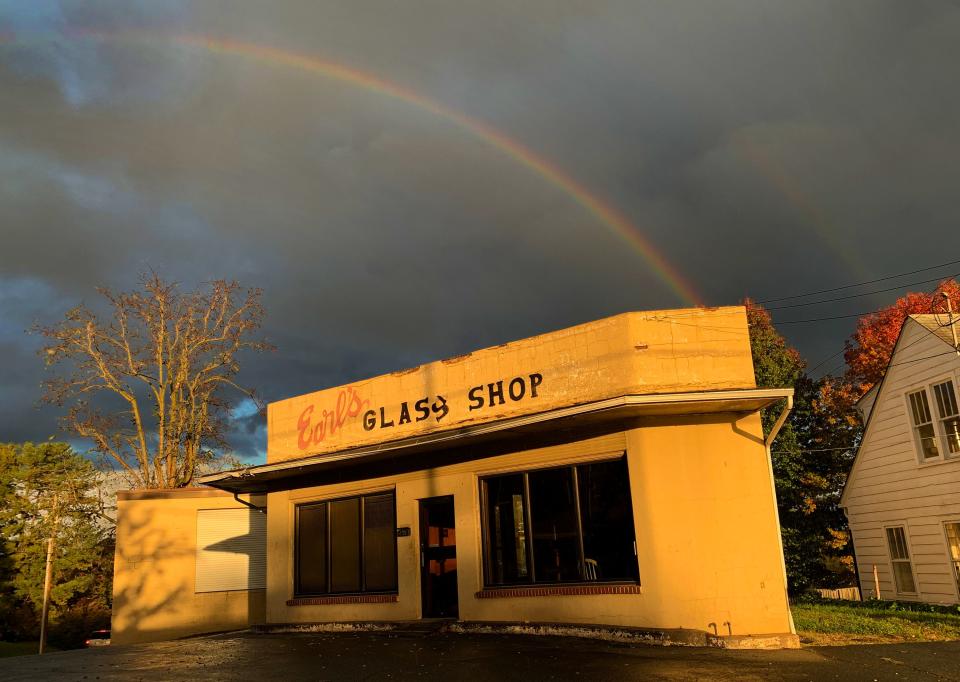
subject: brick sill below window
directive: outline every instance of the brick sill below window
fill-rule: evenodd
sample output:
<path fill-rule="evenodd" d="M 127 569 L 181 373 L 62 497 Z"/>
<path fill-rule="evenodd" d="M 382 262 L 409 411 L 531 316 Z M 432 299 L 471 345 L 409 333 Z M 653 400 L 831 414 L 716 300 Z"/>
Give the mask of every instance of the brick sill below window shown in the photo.
<path fill-rule="evenodd" d="M 398 601 L 398 594 L 350 594 L 346 595 L 333 595 L 314 597 L 298 597 L 286 600 L 286 606 L 312 606 L 346 604 L 377 603 L 390 603 Z"/>
<path fill-rule="evenodd" d="M 583 584 L 581 585 L 529 586 L 494 588 L 487 588 L 475 593 L 475 597 L 479 599 L 522 597 L 602 595 L 609 594 L 638 594 L 642 592 L 640 584 Z"/>

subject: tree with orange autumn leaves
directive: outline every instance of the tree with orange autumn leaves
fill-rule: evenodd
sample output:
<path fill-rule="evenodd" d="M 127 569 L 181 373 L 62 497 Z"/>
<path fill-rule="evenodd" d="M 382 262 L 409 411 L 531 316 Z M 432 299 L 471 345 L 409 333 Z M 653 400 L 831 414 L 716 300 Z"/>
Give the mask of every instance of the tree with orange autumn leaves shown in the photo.
<path fill-rule="evenodd" d="M 785 555 L 791 592 L 796 594 L 811 586 L 833 586 L 852 582 L 853 563 L 846 520 L 837 504 L 864 428 L 854 404 L 883 377 L 906 317 L 912 314 L 945 313 L 947 294 L 955 311 L 960 310 L 960 284 L 948 278 L 932 292 L 909 293 L 887 307 L 862 317 L 845 347 L 846 370 L 842 376 L 827 376 L 814 380 L 807 375 L 805 362 L 777 331 L 767 311 L 751 300 L 746 301 L 757 384 L 761 387 L 795 387 L 795 408 L 774 444 L 772 453 Z M 764 430 L 771 428 L 777 413 L 763 414 Z"/>
<path fill-rule="evenodd" d="M 846 344 L 845 355 L 847 369 L 844 378 L 858 399 L 871 387 L 880 381 L 886 368 L 905 319 L 912 314 L 947 313 L 946 296 L 950 299 L 953 311 L 960 311 L 960 285 L 956 280 L 946 279 L 932 292 L 909 293 L 897 300 L 893 305 L 860 318 L 855 332 Z"/>
<path fill-rule="evenodd" d="M 872 387 L 881 381 L 888 365 L 903 324 L 910 314 L 942 314 L 946 324 L 947 297 L 955 314 L 960 308 L 960 285 L 955 279 L 945 279 L 931 292 L 915 292 L 906 294 L 889 306 L 863 316 L 859 320 L 855 331 L 845 344 L 844 356 L 847 368 L 841 377 L 829 377 L 822 387 L 820 399 L 824 410 L 834 424 L 859 422 L 859 416 L 855 409 L 856 402 Z"/>

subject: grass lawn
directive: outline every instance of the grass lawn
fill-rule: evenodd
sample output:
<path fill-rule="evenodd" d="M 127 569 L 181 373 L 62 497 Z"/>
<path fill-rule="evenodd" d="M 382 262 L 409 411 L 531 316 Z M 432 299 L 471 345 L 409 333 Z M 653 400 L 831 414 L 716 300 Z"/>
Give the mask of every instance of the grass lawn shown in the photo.
<path fill-rule="evenodd" d="M 16 656 L 37 654 L 38 650 L 38 642 L 34 641 L 26 642 L 10 642 L 0 641 L 0 658 Z M 47 651 L 57 651 L 58 649 L 47 644 Z"/>
<path fill-rule="evenodd" d="M 832 645 L 912 641 L 939 641 L 960 639 L 960 613 L 940 613 L 922 612 L 892 608 L 888 605 L 878 608 L 856 602 L 798 603 L 791 607 L 797 631 L 803 643 L 814 645 Z"/>

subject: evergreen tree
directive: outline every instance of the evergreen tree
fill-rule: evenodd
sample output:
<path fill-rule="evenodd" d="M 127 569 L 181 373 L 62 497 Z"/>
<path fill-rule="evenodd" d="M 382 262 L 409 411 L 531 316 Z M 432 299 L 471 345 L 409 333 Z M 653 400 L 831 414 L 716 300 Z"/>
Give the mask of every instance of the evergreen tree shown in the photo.
<path fill-rule="evenodd" d="M 54 537 L 53 575 L 51 595 L 51 622 L 55 622 L 80 601 L 94 601 L 102 611 L 108 608 L 107 599 L 112 570 L 105 570 L 104 555 L 109 552 L 112 529 L 103 514 L 103 506 L 98 493 L 99 474 L 90 462 L 76 454 L 66 443 L 49 443 L 0 444 L 0 531 L 2 538 L 0 593 L 4 603 L 0 616 L 1 635 L 29 636 L 37 621 L 23 623 L 25 611 L 38 618 L 42 607 L 48 538 Z"/>

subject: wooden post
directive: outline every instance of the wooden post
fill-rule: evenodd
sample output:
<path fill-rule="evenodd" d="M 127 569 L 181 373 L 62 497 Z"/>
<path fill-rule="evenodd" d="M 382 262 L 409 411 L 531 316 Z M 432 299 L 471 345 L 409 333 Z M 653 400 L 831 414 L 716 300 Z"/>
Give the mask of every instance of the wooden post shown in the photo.
<path fill-rule="evenodd" d="M 51 528 L 48 540 L 41 621 L 41 628 L 39 648 L 39 654 L 43 654 L 46 646 L 47 630 L 51 588 L 52 590 L 52 573 L 55 544 L 55 539 L 58 532 L 60 517 L 60 499 L 58 493 L 54 493 L 51 514 Z"/>
<path fill-rule="evenodd" d="M 55 543 L 53 535 L 48 540 L 44 585 L 39 648 L 39 654 L 43 654 L 46 647 L 47 629 L 50 595 L 52 584 L 52 571 L 54 547 Z"/>
<path fill-rule="evenodd" d="M 873 566 L 873 572 L 875 592 L 875 597 L 877 600 L 881 600 L 880 585 L 877 566 L 875 563 Z"/>

